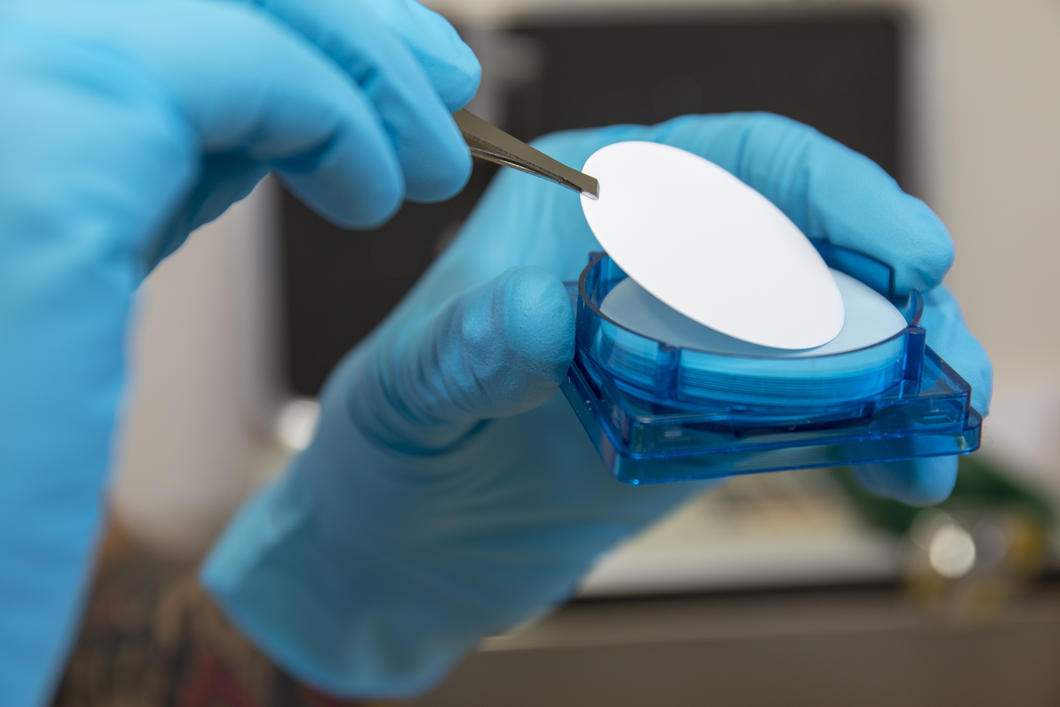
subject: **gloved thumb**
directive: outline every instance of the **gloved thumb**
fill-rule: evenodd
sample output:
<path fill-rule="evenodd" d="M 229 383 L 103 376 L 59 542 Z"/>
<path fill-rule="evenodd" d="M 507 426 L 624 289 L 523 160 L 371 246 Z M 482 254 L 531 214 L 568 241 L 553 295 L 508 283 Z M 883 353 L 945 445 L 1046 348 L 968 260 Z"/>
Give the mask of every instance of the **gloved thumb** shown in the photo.
<path fill-rule="evenodd" d="M 554 275 L 538 267 L 512 268 L 494 279 L 443 304 L 433 315 L 407 322 L 399 318 L 376 335 L 366 347 L 354 352 L 349 373 L 340 373 L 329 387 L 337 384 L 346 399 L 346 407 L 358 428 L 385 446 L 411 453 L 430 453 L 445 450 L 461 440 L 483 421 L 522 413 L 545 403 L 555 392 L 573 355 L 574 315 L 565 287 Z"/>

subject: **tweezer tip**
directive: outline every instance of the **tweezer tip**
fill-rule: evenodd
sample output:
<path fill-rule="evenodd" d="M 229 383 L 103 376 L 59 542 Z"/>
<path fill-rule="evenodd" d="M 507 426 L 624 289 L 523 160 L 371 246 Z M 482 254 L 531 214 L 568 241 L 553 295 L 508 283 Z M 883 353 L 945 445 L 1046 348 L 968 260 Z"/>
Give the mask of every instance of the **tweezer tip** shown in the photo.
<path fill-rule="evenodd" d="M 581 184 L 577 185 L 580 192 L 585 195 L 594 200 L 599 199 L 599 183 L 597 179 L 586 174 L 581 174 Z"/>

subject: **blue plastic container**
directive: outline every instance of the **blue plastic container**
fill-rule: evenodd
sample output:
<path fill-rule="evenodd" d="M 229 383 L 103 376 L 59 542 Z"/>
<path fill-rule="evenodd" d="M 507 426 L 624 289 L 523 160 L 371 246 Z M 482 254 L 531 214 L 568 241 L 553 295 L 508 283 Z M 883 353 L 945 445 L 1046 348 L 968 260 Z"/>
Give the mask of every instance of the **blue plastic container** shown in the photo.
<path fill-rule="evenodd" d="M 888 297 L 906 319 L 907 327 L 894 336 L 865 348 L 836 354 L 813 356 L 737 356 L 674 346 L 628 329 L 601 313 L 601 301 L 627 275 L 604 254 L 595 253 L 576 284 L 569 285 L 576 309 L 576 353 L 562 388 L 613 476 L 630 484 L 654 483 L 747 473 L 970 453 L 978 448 L 982 418 L 970 405 L 970 386 L 926 345 L 926 333 L 919 323 L 923 304 L 918 292 L 902 298 Z M 824 255 L 831 265 L 856 263 L 859 276 L 875 267 L 885 287 L 892 279 L 878 264 L 852 252 L 827 249 Z"/>

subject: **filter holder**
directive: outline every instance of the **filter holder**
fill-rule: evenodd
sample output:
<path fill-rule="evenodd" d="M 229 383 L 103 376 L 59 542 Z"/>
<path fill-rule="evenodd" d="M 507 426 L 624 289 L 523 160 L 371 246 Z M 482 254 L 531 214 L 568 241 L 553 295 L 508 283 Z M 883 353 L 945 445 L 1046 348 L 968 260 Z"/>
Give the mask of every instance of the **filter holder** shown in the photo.
<path fill-rule="evenodd" d="M 920 324 L 923 302 L 918 292 L 889 298 L 908 321 L 905 330 L 872 346 L 836 354 L 798 357 L 729 355 L 673 346 L 628 329 L 601 312 L 601 301 L 627 275 L 604 253 L 593 253 L 578 282 L 567 284 L 576 310 L 576 354 L 561 388 L 614 478 L 630 484 L 655 483 L 789 469 L 832 466 L 970 453 L 979 447 L 982 418 L 970 405 L 970 386 L 926 344 L 926 333 Z M 884 266 L 854 252 L 826 247 L 823 252 L 832 265 L 857 263 L 858 275 L 872 270 L 892 282 Z"/>

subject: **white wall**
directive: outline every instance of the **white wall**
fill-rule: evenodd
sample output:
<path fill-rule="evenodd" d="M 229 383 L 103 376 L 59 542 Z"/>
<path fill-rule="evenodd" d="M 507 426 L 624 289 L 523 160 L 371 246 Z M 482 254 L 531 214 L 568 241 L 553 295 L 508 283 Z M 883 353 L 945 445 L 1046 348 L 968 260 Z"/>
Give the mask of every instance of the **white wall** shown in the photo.
<path fill-rule="evenodd" d="M 1029 472 L 1053 479 L 1060 454 L 1060 329 L 1054 307 L 1060 303 L 1060 142 L 1060 0 L 905 0 L 918 24 L 916 87 L 920 107 L 914 116 L 918 186 L 951 228 L 959 256 L 948 282 L 963 302 L 970 325 L 989 350 L 996 367 L 995 409 L 985 428 L 985 446 Z M 278 321 L 268 304 L 274 287 L 263 279 L 261 236 L 273 223 L 261 198 L 242 205 L 205 230 L 155 274 L 147 286 L 137 349 L 138 376 L 115 502 L 121 516 L 137 531 L 171 550 L 188 551 L 201 546 L 277 456 L 268 441 L 276 394 L 274 370 L 277 350 L 270 326 Z M 642 0 L 438 0 L 432 4 L 456 19 L 489 24 L 515 12 L 646 8 Z M 782 8 L 856 4 L 858 0 L 830 3 L 771 3 Z M 757 7 L 764 3 L 732 2 L 726 6 Z M 685 0 L 681 6 L 722 4 Z"/>
<path fill-rule="evenodd" d="M 140 290 L 141 312 L 134 348 L 133 392 L 119 460 L 119 471 L 113 501 L 123 523 L 143 540 L 174 554 L 192 554 L 206 545 L 245 496 L 275 464 L 276 450 L 271 424 L 279 404 L 276 285 L 268 280 L 272 221 L 270 181 L 265 183 L 248 199 L 232 208 L 223 218 L 199 230 L 176 254 L 161 264 Z"/>
<path fill-rule="evenodd" d="M 1060 330 L 1055 309 L 1060 302 L 1060 132 L 1060 3 L 1055 0 L 1013 0 L 1006 2 L 927 0 L 916 4 L 935 43 L 936 74 L 931 85 L 935 115 L 928 117 L 925 163 L 932 202 L 950 228 L 957 245 L 957 260 L 948 282 L 960 298 L 972 330 L 982 339 L 995 364 L 995 406 L 985 429 L 984 446 L 1033 472 L 1048 475 L 1055 488 L 1060 447 Z"/>

